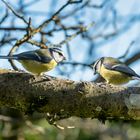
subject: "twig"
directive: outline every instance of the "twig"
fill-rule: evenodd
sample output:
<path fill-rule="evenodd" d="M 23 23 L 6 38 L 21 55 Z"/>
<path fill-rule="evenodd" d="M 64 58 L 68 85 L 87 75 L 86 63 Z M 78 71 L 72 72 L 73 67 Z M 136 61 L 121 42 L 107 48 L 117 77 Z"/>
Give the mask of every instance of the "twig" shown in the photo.
<path fill-rule="evenodd" d="M 135 42 L 136 41 L 132 41 L 129 45 L 127 49 L 123 55 L 118 57 L 120 59 L 121 59 L 125 58 L 128 54 L 131 48 Z"/>
<path fill-rule="evenodd" d="M 65 15 L 61 15 L 60 18 L 63 19 L 67 18 L 71 15 L 75 14 L 80 10 L 84 8 L 85 6 L 89 4 L 90 0 L 85 1 L 81 6 L 78 7 L 74 7 L 76 8 L 74 9 Z"/>
<path fill-rule="evenodd" d="M 107 2 L 108 1 L 104 0 L 100 5 L 90 5 L 89 3 L 88 7 L 90 7 L 100 9 L 104 7 Z"/>
<path fill-rule="evenodd" d="M 59 43 L 60 46 L 64 44 L 65 44 L 70 41 L 78 35 L 82 33 L 83 32 L 85 32 L 95 24 L 94 20 L 93 22 L 89 24 L 90 25 L 83 27 L 85 26 L 81 26 L 81 29 L 72 35 L 66 38 L 66 39 Z"/>
<path fill-rule="evenodd" d="M 35 45 L 41 48 L 48 48 L 44 43 L 38 42 L 34 40 L 29 39 L 27 42 L 33 45 Z"/>
<path fill-rule="evenodd" d="M 28 26 L 26 30 L 27 31 L 27 35 L 30 36 L 30 31 L 32 30 L 31 23 L 31 18 L 29 18 L 29 21 Z"/>
<path fill-rule="evenodd" d="M 74 66 L 78 65 L 87 67 L 91 68 L 90 64 L 81 63 L 77 62 L 61 62 L 60 64 L 73 65 Z"/>
<path fill-rule="evenodd" d="M 3 23 L 8 16 L 8 10 L 6 8 L 6 13 L 5 14 L 2 18 L 0 22 L 0 25 Z"/>
<path fill-rule="evenodd" d="M 66 7 L 70 4 L 79 3 L 83 1 L 81 0 L 76 1 L 72 0 L 68 0 L 70 1 L 66 1 L 68 2 L 65 4 L 57 11 L 51 16 L 51 18 L 43 22 L 37 29 L 38 31 L 39 29 L 39 31 L 51 21 L 55 20 L 56 16 Z"/>
<path fill-rule="evenodd" d="M 131 58 L 130 58 L 125 61 L 125 64 L 129 65 L 140 59 L 140 52 L 135 53 Z"/>
<path fill-rule="evenodd" d="M 20 13 L 18 13 L 13 9 L 9 3 L 4 0 L 1 1 L 13 12 L 13 14 L 19 18 L 24 21 L 24 24 L 25 22 L 28 26 L 28 21 L 26 21 L 26 19 L 22 16 L 18 14 Z"/>

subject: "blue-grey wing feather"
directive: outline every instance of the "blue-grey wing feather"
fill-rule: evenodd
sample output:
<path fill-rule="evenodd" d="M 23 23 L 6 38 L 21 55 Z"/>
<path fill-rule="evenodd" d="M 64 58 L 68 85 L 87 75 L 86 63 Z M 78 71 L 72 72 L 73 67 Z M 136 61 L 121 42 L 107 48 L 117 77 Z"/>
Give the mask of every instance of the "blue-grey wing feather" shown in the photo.
<path fill-rule="evenodd" d="M 39 55 L 37 52 L 33 51 L 28 51 L 30 52 L 24 52 L 13 56 L 15 56 L 19 59 L 17 60 L 33 60 L 44 63 L 48 63 L 53 59 L 51 57 L 43 55 Z"/>
<path fill-rule="evenodd" d="M 118 71 L 126 74 L 132 76 L 139 76 L 134 72 L 136 71 L 134 71 L 129 67 L 124 64 L 118 64 L 114 65 L 106 64 L 106 63 L 102 65 L 106 66 L 104 67 L 110 70 Z"/>
<path fill-rule="evenodd" d="M 114 66 L 108 63 L 103 63 L 104 67 L 107 69 L 112 70 L 112 66 Z"/>

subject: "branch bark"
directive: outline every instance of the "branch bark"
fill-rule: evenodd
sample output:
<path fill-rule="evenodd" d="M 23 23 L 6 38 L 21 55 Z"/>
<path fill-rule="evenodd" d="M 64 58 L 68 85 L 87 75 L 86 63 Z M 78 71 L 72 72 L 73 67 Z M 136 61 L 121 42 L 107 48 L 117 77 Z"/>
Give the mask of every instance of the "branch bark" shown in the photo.
<path fill-rule="evenodd" d="M 54 78 L 52 77 L 48 78 L 36 76 L 27 73 L 11 71 L 4 70 L 0 70 L 0 107 L 5 106 L 15 108 L 19 110 L 24 113 L 31 111 L 35 111 L 43 113 L 57 114 L 59 117 L 59 119 L 67 118 L 73 116 L 85 118 L 111 119 L 138 120 L 140 120 L 140 87 L 128 87 L 114 86 L 103 83 L 80 82 L 70 81 L 72 80 Z"/>

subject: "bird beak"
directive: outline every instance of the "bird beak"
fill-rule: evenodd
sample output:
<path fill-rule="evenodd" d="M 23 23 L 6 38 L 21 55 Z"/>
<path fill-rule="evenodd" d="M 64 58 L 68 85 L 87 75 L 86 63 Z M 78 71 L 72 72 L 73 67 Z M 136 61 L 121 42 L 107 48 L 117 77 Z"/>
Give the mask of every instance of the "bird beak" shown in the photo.
<path fill-rule="evenodd" d="M 97 73 L 95 69 L 93 73 L 95 76 Z"/>
<path fill-rule="evenodd" d="M 96 71 L 94 71 L 93 74 L 94 76 L 96 73 Z"/>
<path fill-rule="evenodd" d="M 97 74 L 97 72 L 94 67 L 95 66 L 91 65 L 90 66 L 93 71 L 93 75 Z"/>
<path fill-rule="evenodd" d="M 64 55 L 63 60 L 66 60 L 66 57 Z"/>
<path fill-rule="evenodd" d="M 94 70 L 93 75 L 96 75 L 96 72 Z"/>

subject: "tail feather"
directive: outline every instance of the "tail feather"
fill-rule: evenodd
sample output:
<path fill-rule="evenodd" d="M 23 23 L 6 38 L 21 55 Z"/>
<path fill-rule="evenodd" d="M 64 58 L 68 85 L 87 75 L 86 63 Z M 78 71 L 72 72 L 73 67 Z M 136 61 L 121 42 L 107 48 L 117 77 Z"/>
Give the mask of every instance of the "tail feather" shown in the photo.
<path fill-rule="evenodd" d="M 15 59 L 15 60 L 19 58 L 16 56 L 0 56 L 0 59 Z"/>

